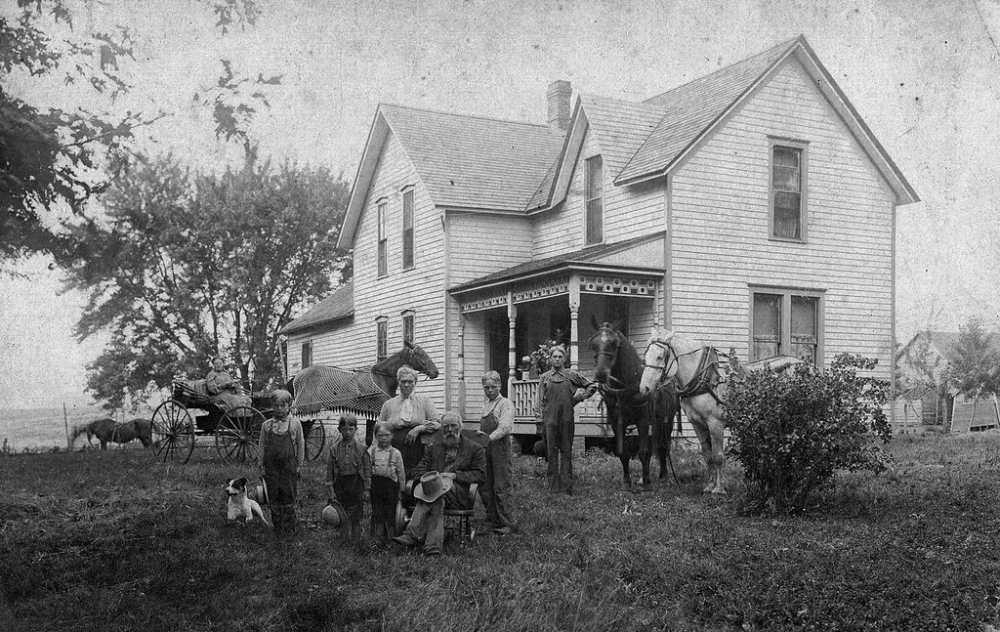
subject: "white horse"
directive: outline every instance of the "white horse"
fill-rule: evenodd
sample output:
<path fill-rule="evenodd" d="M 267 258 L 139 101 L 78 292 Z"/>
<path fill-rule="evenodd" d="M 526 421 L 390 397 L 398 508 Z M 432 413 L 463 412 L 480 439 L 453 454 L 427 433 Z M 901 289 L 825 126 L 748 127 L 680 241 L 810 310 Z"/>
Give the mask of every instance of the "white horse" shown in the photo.
<path fill-rule="evenodd" d="M 726 494 L 722 479 L 724 464 L 724 404 L 726 397 L 726 386 L 719 369 L 719 355 L 716 349 L 657 326 L 653 331 L 644 356 L 644 368 L 639 387 L 640 393 L 649 394 L 663 381 L 674 380 L 684 412 L 696 432 L 707 468 L 707 482 L 704 493 Z M 741 365 L 740 370 L 762 370 L 766 368 L 781 372 L 803 360 L 788 356 L 779 356 Z"/>

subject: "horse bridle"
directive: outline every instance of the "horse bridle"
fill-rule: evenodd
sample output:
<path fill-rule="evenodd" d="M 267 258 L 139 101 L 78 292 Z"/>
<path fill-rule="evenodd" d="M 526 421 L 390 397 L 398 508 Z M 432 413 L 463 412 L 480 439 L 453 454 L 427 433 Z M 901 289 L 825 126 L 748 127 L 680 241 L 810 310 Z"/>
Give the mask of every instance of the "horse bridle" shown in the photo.
<path fill-rule="evenodd" d="M 598 388 L 603 393 L 619 394 L 628 390 L 629 386 L 611 375 L 611 368 L 616 363 L 621 344 L 618 332 L 609 327 L 601 326 L 586 342 L 591 343 L 599 334 L 606 333 L 613 335 L 618 341 L 614 353 L 603 350 L 598 350 L 595 354 L 595 358 L 602 356 L 609 356 L 610 360 L 607 376 L 609 383 L 601 383 Z M 609 385 L 611 380 L 619 384 L 616 386 Z"/>
<path fill-rule="evenodd" d="M 646 363 L 646 353 L 643 354 L 643 367 L 655 369 L 661 371 L 661 376 L 657 383 L 661 384 L 665 383 L 668 379 L 673 379 L 679 391 L 683 392 L 687 385 L 682 386 L 678 382 L 676 372 L 672 378 L 666 378 L 670 368 L 674 365 L 679 365 L 679 358 L 693 354 L 703 350 L 699 348 L 679 355 L 668 341 L 652 340 L 647 347 L 646 352 L 648 353 L 650 347 L 657 346 L 663 349 L 666 353 L 666 359 L 663 366 L 651 365 Z"/>

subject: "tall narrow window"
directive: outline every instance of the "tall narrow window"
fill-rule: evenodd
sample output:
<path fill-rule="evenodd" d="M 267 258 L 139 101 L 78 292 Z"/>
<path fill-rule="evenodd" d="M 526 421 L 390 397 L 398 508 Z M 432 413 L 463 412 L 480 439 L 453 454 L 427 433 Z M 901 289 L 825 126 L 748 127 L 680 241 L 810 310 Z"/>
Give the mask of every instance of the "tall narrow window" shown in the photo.
<path fill-rule="evenodd" d="M 377 361 L 380 361 L 388 357 L 388 320 L 384 317 L 379 317 L 376 321 L 376 351 Z"/>
<path fill-rule="evenodd" d="M 822 310 L 822 290 L 770 289 L 752 292 L 751 337 L 751 360 L 760 360 L 782 355 L 795 357 L 813 363 L 821 363 L 822 341 L 821 314 Z"/>
<path fill-rule="evenodd" d="M 377 255 L 378 269 L 378 277 L 387 276 L 387 238 L 386 221 L 387 203 L 383 201 L 378 204 L 377 210 L 378 232 L 378 251 Z"/>
<path fill-rule="evenodd" d="M 798 240 L 804 238 L 803 223 L 803 148 L 776 145 L 772 146 L 772 237 Z"/>
<path fill-rule="evenodd" d="M 301 353 L 301 365 L 302 369 L 312 366 L 312 346 L 311 341 L 307 341 L 302 344 Z"/>
<path fill-rule="evenodd" d="M 763 359 L 781 355 L 781 317 L 782 295 L 776 295 L 759 293 L 754 295 L 753 312 L 753 342 L 752 359 Z"/>
<path fill-rule="evenodd" d="M 403 192 L 403 206 L 402 210 L 403 220 L 402 247 L 402 265 L 404 269 L 409 269 L 414 267 L 414 237 L 413 230 L 414 226 L 413 209 L 413 190 L 411 189 Z"/>
<path fill-rule="evenodd" d="M 405 311 L 402 316 L 403 343 L 408 342 L 412 343 L 414 340 L 414 313 L 411 311 Z"/>
<path fill-rule="evenodd" d="M 584 176 L 585 202 L 586 245 L 601 243 L 603 239 L 603 191 L 602 158 L 598 155 L 586 160 Z"/>
<path fill-rule="evenodd" d="M 816 362 L 818 346 L 818 309 L 819 299 L 814 297 L 791 296 L 791 355 L 812 363 Z"/>

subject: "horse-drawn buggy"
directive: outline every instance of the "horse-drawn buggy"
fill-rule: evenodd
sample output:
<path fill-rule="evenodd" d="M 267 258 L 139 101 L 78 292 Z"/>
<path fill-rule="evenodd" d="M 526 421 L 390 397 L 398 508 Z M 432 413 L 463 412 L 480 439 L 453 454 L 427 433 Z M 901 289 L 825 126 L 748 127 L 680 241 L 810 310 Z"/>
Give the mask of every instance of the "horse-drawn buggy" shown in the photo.
<path fill-rule="evenodd" d="M 227 463 L 244 463 L 256 460 L 261 427 L 270 414 L 270 399 L 268 395 L 256 394 L 248 398 L 249 405 L 230 406 L 210 394 L 204 380 L 175 379 L 172 383 L 172 397 L 159 405 L 152 414 L 152 446 L 156 457 L 164 461 L 188 461 L 194 449 L 197 436 L 212 436 L 216 452 Z M 311 461 L 321 455 L 325 439 L 325 430 L 322 423 L 304 419 L 302 425 L 306 443 L 306 458 Z"/>

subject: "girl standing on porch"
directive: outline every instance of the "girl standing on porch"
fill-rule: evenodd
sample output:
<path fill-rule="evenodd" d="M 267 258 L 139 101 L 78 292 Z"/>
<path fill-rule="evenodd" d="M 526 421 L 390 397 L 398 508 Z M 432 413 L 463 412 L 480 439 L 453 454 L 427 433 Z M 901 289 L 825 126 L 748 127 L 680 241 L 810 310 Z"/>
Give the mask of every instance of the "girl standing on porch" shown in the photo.
<path fill-rule="evenodd" d="M 534 409 L 536 421 L 544 424 L 547 461 L 547 477 L 549 490 L 553 492 L 564 492 L 572 496 L 574 480 L 572 464 L 572 452 L 575 428 L 574 406 L 588 397 L 597 389 L 597 383 L 587 379 L 575 370 L 563 368 L 567 351 L 561 346 L 555 346 L 550 351 L 551 368 L 540 376 Z"/>

